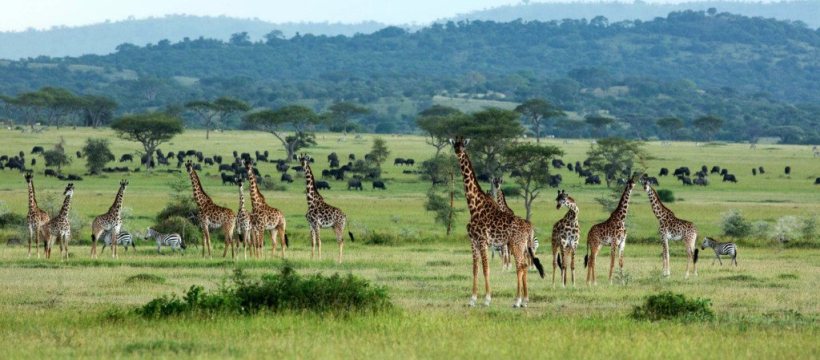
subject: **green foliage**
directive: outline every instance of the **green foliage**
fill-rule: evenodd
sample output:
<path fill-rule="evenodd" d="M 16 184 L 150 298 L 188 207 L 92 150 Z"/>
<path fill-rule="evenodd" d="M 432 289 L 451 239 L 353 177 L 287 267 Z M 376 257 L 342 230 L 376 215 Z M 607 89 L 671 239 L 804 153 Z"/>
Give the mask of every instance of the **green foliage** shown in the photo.
<path fill-rule="evenodd" d="M 660 118 L 657 122 L 658 127 L 663 129 L 667 133 L 668 139 L 672 140 L 676 139 L 677 132 L 681 129 L 684 125 L 683 121 L 677 118 L 672 117 Z"/>
<path fill-rule="evenodd" d="M 503 150 L 502 156 L 504 160 L 506 168 L 517 175 L 513 178 L 516 184 L 523 190 L 526 213 L 526 219 L 529 220 L 531 216 L 532 203 L 539 194 L 541 190 L 547 187 L 550 179 L 550 173 L 549 169 L 551 161 L 557 157 L 563 156 L 564 152 L 556 146 L 521 143 L 509 147 Z"/>
<path fill-rule="evenodd" d="M 380 231 L 368 231 L 362 238 L 362 243 L 369 245 L 397 245 L 401 242 L 396 234 Z"/>
<path fill-rule="evenodd" d="M 370 113 L 371 110 L 360 105 L 350 102 L 336 102 L 328 108 L 328 112 L 326 116 L 330 131 L 346 133 L 355 129 L 355 125 L 351 121 L 356 118 Z"/>
<path fill-rule="evenodd" d="M 677 294 L 670 292 L 662 292 L 662 293 L 648 296 L 645 300 L 643 305 L 635 306 L 632 312 L 631 317 L 637 320 L 646 320 L 650 321 L 669 320 L 700 321 L 705 321 L 714 319 L 715 315 L 711 307 L 711 301 L 708 299 L 689 299 L 682 294 Z"/>
<path fill-rule="evenodd" d="M 343 276 L 335 274 L 328 277 L 318 274 L 305 277 L 298 275 L 290 265 L 285 265 L 279 274 L 266 275 L 259 280 L 251 280 L 240 270 L 236 270 L 231 286 L 225 286 L 211 293 L 205 292 L 203 287 L 192 285 L 181 300 L 175 295 L 159 297 L 136 309 L 136 313 L 146 318 L 161 318 L 174 316 L 223 313 L 232 314 L 253 314 L 263 311 L 273 312 L 294 311 L 310 311 L 314 312 L 344 314 L 352 312 L 373 312 L 389 309 L 392 305 L 385 288 L 373 286 L 367 281 L 351 275 Z"/>
<path fill-rule="evenodd" d="M 416 126 L 425 133 L 427 143 L 436 148 L 436 158 L 443 148 L 449 145 L 448 141 L 451 136 L 452 129 L 467 121 L 468 116 L 453 108 L 439 105 L 435 105 L 423 111 L 422 111 L 416 119 Z"/>
<path fill-rule="evenodd" d="M 606 128 L 615 122 L 614 118 L 604 116 L 596 115 L 589 115 L 584 118 L 585 123 L 593 128 L 597 137 L 603 136 L 606 132 Z"/>
<path fill-rule="evenodd" d="M 632 141 L 616 137 L 612 137 L 598 140 L 595 144 L 593 144 L 587 154 L 590 165 L 588 168 L 594 172 L 603 174 L 608 188 L 617 179 L 626 179 L 632 177 L 634 173 L 638 172 L 645 167 L 644 161 L 648 158 L 648 154 L 643 147 L 643 143 L 638 141 Z"/>
<path fill-rule="evenodd" d="M 676 199 L 672 190 L 666 189 L 659 189 L 661 190 L 657 190 L 658 196 L 661 201 L 665 203 L 671 203 L 675 202 Z"/>
<path fill-rule="evenodd" d="M 380 168 L 382 164 L 386 161 L 390 154 L 389 150 L 384 139 L 378 137 L 373 140 L 373 144 L 371 150 L 368 154 L 372 162 L 376 163 L 376 166 Z"/>
<path fill-rule="evenodd" d="M 542 127 L 546 126 L 545 122 L 552 118 L 565 116 L 564 112 L 559 109 L 546 100 L 539 98 L 533 98 L 526 101 L 516 107 L 514 111 L 521 113 L 522 115 L 531 126 L 536 138 L 536 142 L 540 142 L 541 132 Z"/>
<path fill-rule="evenodd" d="M 59 173 L 64 165 L 65 166 L 70 165 L 72 161 L 70 157 L 66 153 L 64 147 L 65 141 L 61 137 L 61 141 L 59 143 L 55 144 L 54 148 L 43 152 L 43 156 L 47 167 L 51 167 L 56 166 Z"/>
<path fill-rule="evenodd" d="M 9 228 L 11 229 L 15 229 L 24 225 L 27 220 L 25 215 L 20 214 L 12 212 L 7 212 L 0 214 L 0 229 L 5 229 Z"/>
<path fill-rule="evenodd" d="M 123 116 L 114 121 L 111 125 L 119 137 L 126 140 L 138 142 L 142 144 L 145 152 L 149 157 L 153 157 L 154 151 L 158 145 L 171 139 L 175 136 L 183 132 L 183 128 L 181 120 L 177 117 L 163 112 L 151 112 L 139 114 Z"/>
<path fill-rule="evenodd" d="M 420 177 L 424 180 L 431 181 L 434 185 L 447 184 L 451 181 L 451 175 L 454 181 L 459 177 L 460 171 L 457 159 L 454 155 L 451 154 L 447 156 L 439 156 L 423 161 L 420 167 Z"/>
<path fill-rule="evenodd" d="M 433 187 L 427 191 L 426 198 L 424 205 L 425 210 L 434 214 L 435 222 L 446 227 L 449 235 L 453 224 L 457 219 L 459 213 L 465 210 L 450 205 L 449 193 L 443 194 L 438 191 Z"/>
<path fill-rule="evenodd" d="M 473 164 L 479 174 L 494 176 L 500 175 L 502 153 L 514 140 L 522 135 L 524 130 L 519 120 L 519 114 L 513 111 L 496 108 L 490 108 L 473 114 L 467 118 L 459 119 L 458 123 L 451 124 L 450 137 L 459 136 L 470 139 L 469 150 Z"/>
<path fill-rule="evenodd" d="M 108 139 L 102 138 L 88 138 L 85 145 L 82 149 L 82 151 L 85 155 L 86 161 L 86 167 L 89 173 L 98 175 L 108 162 L 115 160 L 114 154 L 110 151 Z"/>
<path fill-rule="evenodd" d="M 703 137 L 707 140 L 713 139 L 715 133 L 719 131 L 723 123 L 723 120 L 715 116 L 710 115 L 704 116 L 698 118 L 693 121 L 693 125 L 705 135 Z"/>
<path fill-rule="evenodd" d="M 730 210 L 722 214 L 721 227 L 724 234 L 730 236 L 738 238 L 744 238 L 750 235 L 753 228 L 751 223 L 744 218 L 740 210 L 736 209 L 730 209 Z"/>
<path fill-rule="evenodd" d="M 244 116 L 242 120 L 244 125 L 250 128 L 270 133 L 276 137 L 281 143 L 287 153 L 287 158 L 289 162 L 298 150 L 311 144 L 315 144 L 312 132 L 314 128 L 320 121 L 320 117 L 311 109 L 300 105 L 288 105 L 275 110 L 267 109 L 251 113 Z M 293 130 L 296 134 L 289 136 L 284 133 L 289 130 Z"/>
<path fill-rule="evenodd" d="M 154 274 L 140 273 L 126 278 L 125 283 L 127 284 L 142 283 L 163 284 L 166 282 L 166 278 Z"/>

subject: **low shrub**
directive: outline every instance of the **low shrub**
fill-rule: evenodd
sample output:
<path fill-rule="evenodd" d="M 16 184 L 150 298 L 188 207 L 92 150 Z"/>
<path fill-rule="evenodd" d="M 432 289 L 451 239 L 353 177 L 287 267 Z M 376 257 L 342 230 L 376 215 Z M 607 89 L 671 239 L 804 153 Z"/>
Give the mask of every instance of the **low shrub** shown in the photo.
<path fill-rule="evenodd" d="M 193 285 L 181 299 L 174 295 L 156 298 L 136 310 L 137 314 L 146 317 L 164 317 L 191 314 L 208 314 L 219 313 L 252 314 L 262 311 L 278 312 L 285 311 L 304 311 L 342 313 L 358 311 L 379 311 L 392 307 L 385 288 L 373 286 L 366 280 L 349 275 L 341 276 L 337 274 L 326 276 L 318 274 L 304 277 L 297 274 L 291 266 L 285 265 L 279 274 L 266 275 L 259 280 L 252 280 L 246 277 L 240 268 L 236 270 L 231 285 L 224 286 L 214 292 L 208 293 L 200 286 Z"/>
<path fill-rule="evenodd" d="M 676 199 L 674 195 L 673 191 L 666 189 L 657 190 L 658 196 L 662 202 L 666 203 L 670 203 L 675 202 Z"/>
<path fill-rule="evenodd" d="M 754 226 L 747 220 L 743 216 L 740 210 L 735 209 L 731 209 L 723 214 L 722 215 L 721 227 L 725 235 L 740 238 L 748 237 L 752 232 Z"/>
<path fill-rule="evenodd" d="M 26 223 L 26 216 L 18 213 L 7 212 L 0 215 L 0 228 L 14 228 L 22 226 Z"/>
<path fill-rule="evenodd" d="M 370 245 L 393 245 L 398 244 L 399 240 L 397 235 L 389 233 L 374 231 L 372 231 L 365 234 L 363 238 L 363 243 Z"/>
<path fill-rule="evenodd" d="M 140 273 L 126 278 L 125 282 L 126 284 L 139 283 L 148 283 L 161 284 L 166 282 L 165 278 L 157 275 L 152 274 Z"/>
<path fill-rule="evenodd" d="M 647 320 L 651 321 L 666 320 L 710 320 L 714 319 L 714 313 L 711 307 L 711 301 L 708 299 L 688 299 L 682 294 L 677 294 L 670 292 L 664 292 L 659 294 L 648 296 L 643 305 L 634 307 L 631 317 L 638 320 Z"/>

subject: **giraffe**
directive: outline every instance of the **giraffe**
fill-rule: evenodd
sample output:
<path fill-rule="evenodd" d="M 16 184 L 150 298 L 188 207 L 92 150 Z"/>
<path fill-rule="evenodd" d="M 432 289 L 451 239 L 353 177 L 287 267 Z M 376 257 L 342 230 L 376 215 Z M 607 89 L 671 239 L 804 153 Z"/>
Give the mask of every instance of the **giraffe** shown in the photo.
<path fill-rule="evenodd" d="M 527 221 L 500 209 L 493 199 L 482 190 L 476 179 L 475 172 L 465 148 L 469 144 L 469 139 L 457 138 L 449 140 L 459 161 L 465 188 L 465 195 L 470 213 L 470 220 L 467 226 L 467 231 L 471 241 L 473 280 L 472 294 L 469 305 L 474 306 L 477 299 L 478 287 L 478 272 L 479 256 L 481 261 L 485 285 L 485 305 L 489 307 L 491 300 L 491 292 L 489 280 L 489 271 L 487 254 L 488 246 L 507 244 L 516 263 L 517 286 L 516 299 L 512 307 L 526 307 L 528 303 L 528 285 L 527 281 L 528 257 L 533 262 L 543 278 L 543 268 L 539 260 L 534 256 L 531 245 L 534 234 L 532 225 Z"/>
<path fill-rule="evenodd" d="M 44 225 L 49 222 L 50 218 L 49 214 L 38 207 L 35 194 L 35 188 L 33 182 L 33 176 L 32 172 L 28 172 L 25 174 L 25 178 L 28 188 L 28 203 L 27 226 L 29 234 L 28 249 L 28 257 L 31 258 L 31 252 L 32 238 L 34 241 L 35 251 L 38 258 L 40 257 L 39 248 L 39 241 L 42 237 L 44 242 L 46 240 L 42 235 Z"/>
<path fill-rule="evenodd" d="M 251 244 L 251 234 L 252 230 L 250 213 L 245 208 L 245 203 L 243 181 L 241 177 L 236 177 L 235 181 L 239 189 L 239 208 L 237 212 L 237 229 L 242 234 L 243 250 L 244 259 L 247 259 L 247 249 L 250 245 L 251 255 L 253 258 L 257 248 Z"/>
<path fill-rule="evenodd" d="M 339 247 L 338 263 L 342 263 L 344 242 L 343 232 L 346 225 L 346 215 L 340 209 L 326 203 L 316 188 L 314 176 L 310 167 L 310 157 L 303 153 L 299 158 L 300 162 L 303 167 L 305 172 L 306 188 L 306 195 L 308 206 L 308 210 L 306 214 L 306 218 L 310 226 L 311 240 L 311 258 L 313 258 L 318 243 L 318 258 L 321 259 L 321 243 L 320 234 L 321 228 L 333 227 Z M 347 232 L 352 242 L 354 240 L 353 233 Z"/>
<path fill-rule="evenodd" d="M 257 246 L 258 251 L 257 256 L 262 256 L 262 249 L 264 245 L 265 231 L 271 231 L 272 252 L 272 256 L 276 256 L 277 235 L 281 242 L 282 256 L 284 259 L 288 242 L 286 232 L 286 219 L 283 212 L 267 204 L 263 195 L 259 189 L 255 173 L 253 172 L 252 163 L 248 161 L 244 163 L 249 183 L 249 190 L 252 208 L 251 217 L 251 223 L 253 238 L 252 242 Z M 276 229 L 276 234 L 272 233 Z"/>
<path fill-rule="evenodd" d="M 697 229 L 695 225 L 688 221 L 677 218 L 671 210 L 664 206 L 659 198 L 657 193 L 651 186 L 646 174 L 642 174 L 640 181 L 647 193 L 654 214 L 659 222 L 659 234 L 663 249 L 663 275 L 668 277 L 671 273 L 669 263 L 669 240 L 683 240 L 687 255 L 686 272 L 685 278 L 689 278 L 689 264 L 691 260 L 694 274 L 697 277 L 696 263 L 698 259 L 698 249 L 696 248 L 697 234 Z"/>
<path fill-rule="evenodd" d="M 92 221 L 92 241 L 91 258 L 97 258 L 96 244 L 104 232 L 110 232 L 111 239 L 118 239 L 118 235 L 122 226 L 121 211 L 125 189 L 128 184 L 128 180 L 121 180 L 119 189 L 115 197 L 114 202 L 106 213 L 98 216 Z M 117 241 L 112 241 L 111 245 L 112 251 L 112 258 L 117 258 Z"/>
<path fill-rule="evenodd" d="M 556 266 L 560 267 L 562 286 L 566 288 L 567 276 L 567 257 L 569 256 L 572 277 L 571 278 L 574 287 L 575 281 L 575 254 L 578 242 L 580 239 L 580 228 L 578 220 L 579 209 L 574 199 L 567 194 L 564 190 L 559 190 L 556 200 L 556 209 L 559 210 L 563 207 L 567 207 L 568 211 L 564 217 L 554 224 L 552 234 L 553 273 L 552 276 L 553 288 L 555 285 L 555 272 Z"/>
<path fill-rule="evenodd" d="M 64 202 L 57 216 L 51 219 L 48 223 L 44 225 L 44 240 L 46 244 L 45 257 L 50 258 L 51 252 L 54 242 L 58 240 L 60 244 L 61 260 L 68 260 L 68 242 L 71 235 L 70 223 L 68 216 L 73 195 L 74 187 L 73 183 L 69 183 L 65 189 L 64 194 L 65 197 Z"/>
<path fill-rule="evenodd" d="M 236 224 L 236 216 L 234 212 L 227 208 L 216 205 L 203 189 L 198 175 L 194 169 L 190 160 L 186 164 L 186 169 L 188 173 L 192 184 L 193 196 L 198 208 L 198 218 L 203 234 L 203 258 L 207 249 L 208 257 L 211 257 L 211 244 L 210 229 L 215 229 L 222 228 L 225 240 L 225 248 L 223 252 L 223 257 L 226 256 L 229 246 L 232 253 L 232 258 L 235 258 L 233 243 L 233 235 Z"/>
<path fill-rule="evenodd" d="M 586 284 L 597 284 L 595 266 L 598 253 L 603 245 L 611 246 L 609 279 L 611 285 L 615 260 L 616 249 L 619 257 L 619 266 L 622 271 L 624 258 L 623 257 L 627 234 L 625 223 L 631 193 L 635 185 L 634 179 L 630 178 L 627 182 L 617 207 L 606 221 L 592 226 L 588 232 L 587 241 L 587 254 L 584 258 L 584 265 L 587 269 Z"/>
<path fill-rule="evenodd" d="M 495 200 L 500 210 L 511 214 L 515 214 L 514 213 L 507 203 L 505 197 L 501 188 L 501 184 L 503 183 L 503 179 L 499 177 L 493 177 L 492 180 L 493 190 L 495 194 Z M 502 262 L 502 270 L 506 270 L 511 268 L 510 256 L 509 249 L 507 245 L 501 245 L 500 249 L 500 253 Z"/>

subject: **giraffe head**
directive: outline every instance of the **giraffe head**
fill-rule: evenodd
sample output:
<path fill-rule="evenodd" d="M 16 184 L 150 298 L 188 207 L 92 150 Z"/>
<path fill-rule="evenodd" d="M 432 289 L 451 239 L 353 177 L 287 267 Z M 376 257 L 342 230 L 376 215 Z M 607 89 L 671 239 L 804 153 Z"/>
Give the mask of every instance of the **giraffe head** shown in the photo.
<path fill-rule="evenodd" d="M 128 180 L 124 179 L 122 179 L 120 183 L 120 187 L 124 189 L 126 188 L 129 183 Z"/>
<path fill-rule="evenodd" d="M 499 177 L 493 177 L 492 180 L 493 187 L 497 189 L 500 189 L 502 184 L 503 184 L 503 179 Z"/>
<path fill-rule="evenodd" d="M 301 153 L 298 158 L 301 166 L 304 168 L 306 168 L 310 165 L 311 157 L 308 155 L 304 153 Z"/>
<path fill-rule="evenodd" d="M 566 190 L 559 190 L 556 199 L 556 209 L 559 210 L 564 206 L 571 208 L 575 205 L 575 203 L 574 199 L 569 196 L 565 191 Z"/>
<path fill-rule="evenodd" d="M 243 160 L 242 162 L 247 172 L 248 171 L 252 171 L 252 168 L 254 164 L 253 161 L 249 160 Z"/>
<path fill-rule="evenodd" d="M 66 188 L 64 192 L 64 196 L 71 197 L 73 196 L 74 187 L 73 183 L 69 183 Z"/>
<path fill-rule="evenodd" d="M 189 160 L 185 163 L 186 171 L 187 171 L 189 175 L 194 171 L 193 169 L 193 165 L 191 161 Z"/>
<path fill-rule="evenodd" d="M 449 141 L 456 153 L 456 154 L 463 153 L 465 148 L 469 144 L 470 140 L 469 138 L 466 139 L 462 137 L 458 137 L 454 138 L 450 138 Z"/>
<path fill-rule="evenodd" d="M 639 181 L 642 185 L 645 191 L 650 192 L 651 190 L 651 184 L 646 173 L 645 173 L 640 176 Z"/>
<path fill-rule="evenodd" d="M 31 171 L 27 171 L 24 176 L 25 176 L 25 178 L 26 182 L 30 184 L 32 181 L 33 177 L 33 173 Z"/>
<path fill-rule="evenodd" d="M 235 176 L 234 179 L 235 183 L 237 184 L 240 189 L 244 186 L 243 185 L 244 180 L 239 176 Z"/>

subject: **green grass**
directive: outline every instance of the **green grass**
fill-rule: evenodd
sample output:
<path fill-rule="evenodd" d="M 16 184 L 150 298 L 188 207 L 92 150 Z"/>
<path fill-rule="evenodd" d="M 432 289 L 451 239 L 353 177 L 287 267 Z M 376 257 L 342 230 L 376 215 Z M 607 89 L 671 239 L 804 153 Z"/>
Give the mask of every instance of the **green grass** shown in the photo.
<path fill-rule="evenodd" d="M 135 315 L 132 310 L 159 296 L 182 293 L 195 284 L 210 292 L 228 281 L 237 267 L 255 277 L 280 271 L 283 261 L 270 258 L 269 243 L 263 260 L 233 262 L 220 258 L 221 240 L 215 240 L 217 255 L 212 260 L 199 257 L 200 248 L 190 247 L 185 255 L 157 254 L 153 242 L 138 240 L 136 252 L 123 253 L 116 262 L 106 253 L 98 260 L 89 259 L 90 219 L 108 209 L 118 186 L 119 176 L 89 177 L 77 183 L 72 211 L 88 222 L 72 243 L 70 261 L 26 259 L 24 246 L 0 246 L 0 343 L 7 358 L 126 357 L 222 358 L 226 357 L 341 358 L 412 358 L 534 356 L 585 358 L 729 357 L 784 358 L 818 358 L 820 252 L 815 248 L 785 248 L 757 239 L 758 246 L 741 248 L 738 267 L 711 265 L 710 253 L 702 253 L 698 277 L 683 280 L 685 254 L 679 241 L 671 246 L 672 277 L 662 279 L 656 223 L 642 191 L 634 193 L 628 221 L 630 234 L 626 250 L 625 285 L 607 285 L 608 250 L 603 250 L 599 264 L 599 285 L 590 289 L 582 284 L 585 274 L 580 256 L 576 264 L 578 287 L 552 289 L 548 242 L 551 226 L 565 211 L 556 211 L 549 191 L 536 200 L 533 219 L 542 245 L 539 257 L 547 267 L 547 281 L 530 272 L 530 308 L 512 310 L 515 274 L 502 271 L 498 257 L 492 260 L 493 306 L 467 308 L 471 284 L 469 245 L 464 229 L 467 215 L 461 215 L 450 239 L 422 208 L 427 185 L 388 163 L 384 168 L 388 191 L 347 191 L 344 183 L 331 181 L 332 190 L 322 192 L 328 202 L 345 210 L 357 242 L 345 242 L 345 264 L 335 264 L 336 247 L 330 231 L 324 231 L 324 260 L 311 261 L 303 183 L 299 177 L 283 191 L 265 192 L 268 202 L 286 213 L 291 246 L 287 259 L 300 275 L 354 274 L 386 289 L 396 309 L 387 312 L 341 316 L 296 312 L 247 316 L 214 315 L 210 317 L 148 320 Z M 742 144 L 697 147 L 692 143 L 646 144 L 654 158 L 648 164 L 653 175 L 662 167 L 716 165 L 729 168 L 739 179 L 738 185 L 714 181 L 708 188 L 684 187 L 668 178 L 660 178 L 662 188 L 671 189 L 679 200 L 669 206 L 680 217 L 696 223 L 702 235 L 720 235 L 720 213 L 737 207 L 749 221 L 774 220 L 784 215 L 809 216 L 820 211 L 820 194 L 812 181 L 820 172 L 809 147 L 776 145 L 752 151 Z M 125 228 L 134 232 L 150 225 L 171 194 L 168 184 L 186 175 L 144 171 L 126 175 L 130 182 L 125 199 Z M 648 296 L 666 291 L 710 300 L 716 320 L 704 322 L 646 322 L 629 319 L 630 311 Z M 227 157 L 234 150 L 245 152 L 269 150 L 273 159 L 284 156 L 271 134 L 233 131 L 213 134 L 207 143 L 202 131 L 189 131 L 160 147 L 165 151 L 201 149 Z M 65 129 L 36 134 L 0 130 L 0 154 L 28 153 L 33 145 L 51 146 L 63 137 L 72 156 L 87 137 L 110 137 L 115 155 L 138 150 L 137 145 L 112 138 L 109 130 Z M 607 192 L 603 186 L 587 187 L 574 175 L 562 170 L 565 189 L 579 202 L 582 234 L 607 215 L 593 199 Z M 372 144 L 372 134 L 337 142 L 339 134 L 318 134 L 318 147 L 307 150 L 316 158 L 315 172 L 325 168 L 327 153 L 364 155 Z M 6 210 L 22 214 L 26 211 L 25 181 L 20 173 L 0 170 L 0 197 Z M 385 135 L 392 157 L 414 158 L 418 163 L 434 153 L 421 137 Z M 222 186 L 215 168 L 201 171 L 204 187 L 217 203 L 235 208 L 238 203 L 234 186 Z M 38 158 L 36 181 L 40 203 L 62 191 L 65 183 L 42 176 L 42 158 Z M 585 140 L 546 140 L 566 151 L 565 161 L 583 160 L 590 143 Z M 83 174 L 83 160 L 75 160 L 67 172 Z M 523 213 L 523 199 L 508 199 L 515 212 Z M 752 178 L 751 167 L 764 166 L 768 173 Z M 275 174 L 272 164 L 261 164 L 261 174 Z M 365 239 L 381 239 L 390 245 L 365 245 Z M 792 167 L 791 179 L 781 175 L 786 163 Z M 0 240 L 6 240 L 14 230 L 0 231 Z M 578 252 L 585 253 L 585 235 Z"/>

